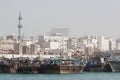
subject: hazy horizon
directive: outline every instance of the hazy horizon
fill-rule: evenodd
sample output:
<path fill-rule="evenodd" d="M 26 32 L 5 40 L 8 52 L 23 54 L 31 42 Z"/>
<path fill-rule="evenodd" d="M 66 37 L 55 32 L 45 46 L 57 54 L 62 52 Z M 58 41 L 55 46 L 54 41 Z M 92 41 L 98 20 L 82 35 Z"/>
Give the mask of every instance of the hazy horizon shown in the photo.
<path fill-rule="evenodd" d="M 0 0 L 0 36 L 14 33 L 17 35 L 18 33 L 18 19 L 19 13 L 20 11 L 23 19 L 22 20 L 23 29 L 22 32 L 25 36 L 35 36 L 43 34 L 47 34 L 46 33 L 51 31 L 52 28 L 69 28 L 70 37 L 71 36 L 78 36 L 76 37 L 83 35 L 96 35 L 111 36 L 116 38 L 120 38 L 120 33 L 119 29 L 120 25 L 120 4 L 119 6 L 120 1 L 118 0 Z"/>

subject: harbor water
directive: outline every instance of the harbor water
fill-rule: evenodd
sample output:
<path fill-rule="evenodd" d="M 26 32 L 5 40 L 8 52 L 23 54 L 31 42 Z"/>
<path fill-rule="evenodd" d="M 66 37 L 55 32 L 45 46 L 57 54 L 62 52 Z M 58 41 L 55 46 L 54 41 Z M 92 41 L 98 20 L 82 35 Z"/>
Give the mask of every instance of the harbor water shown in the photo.
<path fill-rule="evenodd" d="M 112 73 L 97 72 L 83 72 L 85 73 L 77 74 L 0 74 L 0 80 L 119 80 L 120 78 L 120 73 L 114 73 L 110 72 Z"/>

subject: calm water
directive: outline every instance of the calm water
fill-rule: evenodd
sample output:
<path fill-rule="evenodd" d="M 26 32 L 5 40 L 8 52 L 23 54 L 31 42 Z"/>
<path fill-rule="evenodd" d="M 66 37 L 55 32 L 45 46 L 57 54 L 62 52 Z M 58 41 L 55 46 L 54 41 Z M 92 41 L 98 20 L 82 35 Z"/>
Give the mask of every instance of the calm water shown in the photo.
<path fill-rule="evenodd" d="M 0 74 L 0 80 L 120 80 L 120 73 L 85 73 L 85 72 L 81 74 Z"/>

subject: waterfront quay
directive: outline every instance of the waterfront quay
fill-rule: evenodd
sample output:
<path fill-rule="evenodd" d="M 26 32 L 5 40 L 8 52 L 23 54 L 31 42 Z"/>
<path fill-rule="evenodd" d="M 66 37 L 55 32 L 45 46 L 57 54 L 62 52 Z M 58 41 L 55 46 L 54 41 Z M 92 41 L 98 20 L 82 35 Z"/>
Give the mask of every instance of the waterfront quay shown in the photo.
<path fill-rule="evenodd" d="M 9 58 L 7 58 L 3 56 L 0 59 L 0 72 L 3 73 L 48 73 L 50 74 L 55 73 L 59 74 L 57 73 L 78 73 L 83 72 L 84 66 L 83 62 L 82 64 L 81 61 L 77 59 L 78 60 L 74 59 L 63 59 L 59 56 L 49 56 L 51 55 L 45 56 L 37 56 L 37 57 L 34 55 L 30 56 L 30 58 L 27 54 L 27 58 L 24 54 L 24 56 L 17 57 L 15 56 L 11 58 L 10 59 L 10 55 Z"/>
<path fill-rule="evenodd" d="M 0 73 L 19 73 L 28 74 L 32 73 L 33 74 L 64 74 L 76 73 L 89 72 L 120 72 L 120 61 L 119 59 L 120 51 L 113 51 L 109 52 L 108 51 L 104 52 L 96 52 L 92 54 L 94 55 L 85 55 L 77 56 L 75 55 L 71 57 L 69 57 L 63 54 L 57 55 L 28 55 L 10 54 L 0 54 Z"/>

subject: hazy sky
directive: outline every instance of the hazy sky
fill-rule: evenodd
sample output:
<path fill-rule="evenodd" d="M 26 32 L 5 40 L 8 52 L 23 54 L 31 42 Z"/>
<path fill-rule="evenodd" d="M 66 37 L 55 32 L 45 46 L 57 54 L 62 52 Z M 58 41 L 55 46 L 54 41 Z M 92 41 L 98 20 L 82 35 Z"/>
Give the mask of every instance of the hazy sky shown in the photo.
<path fill-rule="evenodd" d="M 18 28 L 17 29 L 18 22 L 18 18 L 19 12 L 20 10 L 23 18 L 22 22 L 23 26 L 23 32 L 25 36 L 32 35 L 30 36 L 35 36 L 40 34 L 44 34 L 48 32 L 53 28 L 69 28 L 70 30 L 70 35 L 74 36 L 89 35 L 102 35 L 109 36 L 120 37 L 120 0 L 0 0 L 0 35 L 5 35 L 14 33 L 17 34 Z"/>

